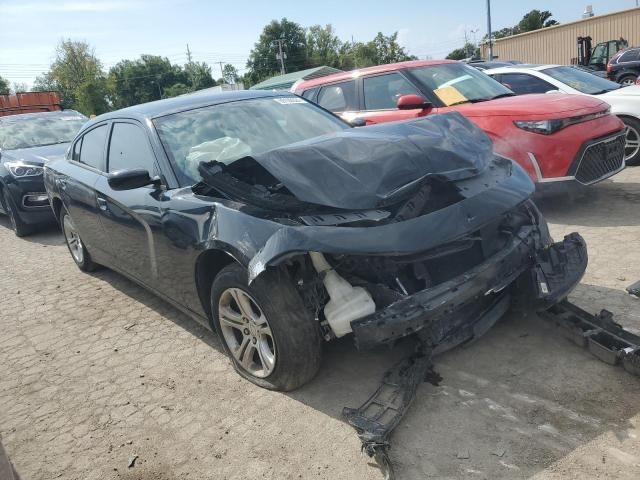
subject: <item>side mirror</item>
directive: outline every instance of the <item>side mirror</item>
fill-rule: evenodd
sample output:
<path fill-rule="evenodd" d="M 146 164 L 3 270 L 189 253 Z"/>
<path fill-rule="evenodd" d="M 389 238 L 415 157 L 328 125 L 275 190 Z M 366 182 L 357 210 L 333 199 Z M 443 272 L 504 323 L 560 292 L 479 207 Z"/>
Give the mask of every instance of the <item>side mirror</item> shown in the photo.
<path fill-rule="evenodd" d="M 128 169 L 114 172 L 108 175 L 108 183 L 111 188 L 118 191 L 134 189 L 149 185 L 160 185 L 160 179 L 156 177 L 154 178 L 150 177 L 149 172 L 144 169 Z"/>
<path fill-rule="evenodd" d="M 356 117 L 347 122 L 353 127 L 362 127 L 366 126 L 366 122 L 363 118 L 359 117 Z"/>
<path fill-rule="evenodd" d="M 432 104 L 421 96 L 416 94 L 408 94 L 406 95 L 401 95 L 397 100 L 397 105 L 398 109 L 402 110 L 425 109 L 432 107 Z"/>

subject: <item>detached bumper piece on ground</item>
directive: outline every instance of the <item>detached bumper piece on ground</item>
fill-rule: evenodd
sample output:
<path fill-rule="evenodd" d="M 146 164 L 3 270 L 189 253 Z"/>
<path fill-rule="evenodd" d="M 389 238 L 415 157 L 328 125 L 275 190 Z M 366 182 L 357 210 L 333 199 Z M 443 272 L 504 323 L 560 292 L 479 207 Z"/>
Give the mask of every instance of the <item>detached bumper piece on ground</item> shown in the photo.
<path fill-rule="evenodd" d="M 391 433 L 399 423 L 411 404 L 420 383 L 427 382 L 437 386 L 442 379 L 434 370 L 431 360 L 434 350 L 428 347 L 426 341 L 417 346 L 416 351 L 386 372 L 380 385 L 373 395 L 357 409 L 345 407 L 342 415 L 356 430 L 362 442 L 362 450 L 370 457 L 374 458 L 385 475 L 385 480 L 391 480 L 395 478 L 392 464 L 388 455 Z M 558 327 L 564 336 L 577 345 L 587 349 L 600 360 L 613 366 L 621 364 L 626 371 L 636 376 L 640 376 L 640 336 L 627 331 L 613 320 L 612 312 L 603 309 L 598 315 L 592 315 L 565 300 L 547 310 L 540 312 L 541 316 Z"/>

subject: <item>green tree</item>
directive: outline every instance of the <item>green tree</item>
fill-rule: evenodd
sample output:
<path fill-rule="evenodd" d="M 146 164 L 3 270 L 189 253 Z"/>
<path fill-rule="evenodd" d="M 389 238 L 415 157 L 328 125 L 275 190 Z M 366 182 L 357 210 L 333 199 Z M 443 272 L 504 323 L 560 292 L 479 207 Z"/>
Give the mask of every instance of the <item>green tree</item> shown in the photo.
<path fill-rule="evenodd" d="M 456 60 L 460 60 L 472 57 L 479 57 L 480 53 L 477 47 L 471 43 L 466 43 L 463 47 L 456 49 L 449 53 L 446 57 L 447 59 Z"/>
<path fill-rule="evenodd" d="M 12 87 L 11 89 L 13 93 L 23 92 L 27 92 L 30 91 L 30 90 L 27 84 L 23 82 L 13 82 Z"/>
<path fill-rule="evenodd" d="M 10 88 L 9 81 L 4 78 L 0 76 L 0 95 L 8 95 L 10 92 Z"/>
<path fill-rule="evenodd" d="M 190 80 L 188 75 L 180 66 L 172 64 L 167 58 L 151 55 L 141 55 L 140 59 L 134 60 L 122 60 L 110 69 L 108 77 L 111 104 L 116 108 L 122 108 L 163 98 L 166 89 L 176 84 L 190 85 Z"/>
<path fill-rule="evenodd" d="M 237 82 L 239 75 L 237 69 L 233 65 L 229 64 L 225 64 L 222 71 L 223 79 L 225 83 L 230 84 L 234 84 Z"/>
<path fill-rule="evenodd" d="M 310 66 L 330 66 L 336 68 L 340 67 L 340 51 L 342 46 L 342 42 L 337 36 L 332 26 L 328 23 L 326 26 L 314 25 L 308 28 L 306 33 L 307 57 L 307 64 Z"/>
<path fill-rule="evenodd" d="M 280 72 L 280 61 L 277 57 L 279 50 L 276 41 L 282 41 L 282 47 L 286 72 L 293 72 L 307 68 L 306 41 L 305 30 L 298 24 L 283 18 L 279 21 L 273 20 L 265 26 L 258 40 L 250 53 L 247 65 L 252 82 L 257 83 Z"/>
<path fill-rule="evenodd" d="M 163 98 L 170 98 L 189 93 L 194 91 L 193 88 L 182 83 L 176 83 L 164 89 Z"/>
<path fill-rule="evenodd" d="M 517 27 L 506 27 L 504 28 L 499 30 L 492 33 L 493 38 L 496 39 L 507 37 L 515 34 L 516 30 Z M 486 38 L 486 34 L 484 38 L 485 40 Z"/>
<path fill-rule="evenodd" d="M 38 77 L 34 85 L 34 90 L 55 90 L 60 94 L 62 106 L 66 108 L 74 108 L 86 114 L 101 114 L 109 108 L 106 99 L 106 83 L 101 63 L 96 57 L 92 48 L 87 43 L 68 40 L 61 40 L 56 49 L 56 57 L 48 72 Z"/>
<path fill-rule="evenodd" d="M 75 109 L 88 115 L 98 115 L 109 110 L 109 104 L 106 97 L 107 87 L 107 81 L 105 77 L 101 77 L 92 80 L 88 80 L 82 83 L 76 90 L 76 102 L 74 106 Z"/>
<path fill-rule="evenodd" d="M 520 21 L 514 27 L 506 27 L 496 31 L 492 32 L 492 38 L 497 39 L 502 38 L 518 34 L 536 30 L 559 24 L 556 20 L 552 19 L 553 14 L 548 11 L 542 11 L 534 9 L 524 15 Z M 486 34 L 482 39 L 486 41 L 488 38 Z"/>
<path fill-rule="evenodd" d="M 217 82 L 213 79 L 212 74 L 211 67 L 204 62 L 192 62 L 187 63 L 184 67 L 184 71 L 187 76 L 193 92 L 194 91 L 215 86 Z"/>
<path fill-rule="evenodd" d="M 343 44 L 340 49 L 340 64 L 339 68 L 346 70 L 383 64 L 394 63 L 409 60 L 414 60 L 418 57 L 408 54 L 404 48 L 400 46 L 397 40 L 398 32 L 394 32 L 392 35 L 386 36 L 379 32 L 373 40 L 365 43 L 361 42 L 356 42 Z"/>
<path fill-rule="evenodd" d="M 522 33 L 536 30 L 559 24 L 556 20 L 551 19 L 552 13 L 548 11 L 542 11 L 535 9 L 524 15 L 522 19 L 514 29 L 517 30 L 517 33 Z"/>

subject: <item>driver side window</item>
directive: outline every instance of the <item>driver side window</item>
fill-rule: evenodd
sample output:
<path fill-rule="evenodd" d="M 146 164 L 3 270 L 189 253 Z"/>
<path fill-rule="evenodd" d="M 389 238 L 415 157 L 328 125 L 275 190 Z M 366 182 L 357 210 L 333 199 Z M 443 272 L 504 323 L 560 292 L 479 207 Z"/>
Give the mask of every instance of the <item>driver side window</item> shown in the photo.
<path fill-rule="evenodd" d="M 108 172 L 137 168 L 147 170 L 151 176 L 157 175 L 158 171 L 155 160 L 155 156 L 150 146 L 144 131 L 136 125 L 129 123 L 114 123 L 112 130 L 108 153 Z"/>

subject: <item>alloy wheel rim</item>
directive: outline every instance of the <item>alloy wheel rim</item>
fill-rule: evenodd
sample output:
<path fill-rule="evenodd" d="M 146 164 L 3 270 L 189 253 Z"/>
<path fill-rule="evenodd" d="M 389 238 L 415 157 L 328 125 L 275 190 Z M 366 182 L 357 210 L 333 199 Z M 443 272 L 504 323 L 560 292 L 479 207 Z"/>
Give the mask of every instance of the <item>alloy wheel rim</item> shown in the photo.
<path fill-rule="evenodd" d="M 73 257 L 80 265 L 83 261 L 83 246 L 81 240 L 69 215 L 68 214 L 64 216 L 63 225 L 64 235 L 70 251 Z"/>
<path fill-rule="evenodd" d="M 626 79 L 621 82 L 621 85 L 626 86 L 634 85 L 635 84 L 635 80 L 631 79 Z"/>
<path fill-rule="evenodd" d="M 276 364 L 276 352 L 275 343 L 267 317 L 254 299 L 246 292 L 239 288 L 227 288 L 220 297 L 218 304 L 218 318 L 223 336 L 227 346 L 238 363 L 247 373 L 259 378 L 265 378 L 273 372 Z"/>
<path fill-rule="evenodd" d="M 625 131 L 625 161 L 628 161 L 634 158 L 640 151 L 640 132 L 631 126 L 627 124 Z"/>

